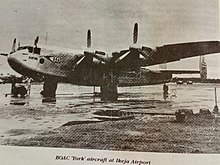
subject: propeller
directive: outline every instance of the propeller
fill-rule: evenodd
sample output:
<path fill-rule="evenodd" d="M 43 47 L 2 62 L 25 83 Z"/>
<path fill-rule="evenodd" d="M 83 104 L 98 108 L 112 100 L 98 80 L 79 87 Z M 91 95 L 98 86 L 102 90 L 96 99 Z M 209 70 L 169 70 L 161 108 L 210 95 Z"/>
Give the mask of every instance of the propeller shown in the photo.
<path fill-rule="evenodd" d="M 112 57 L 106 57 L 105 54 L 106 56 L 105 52 L 99 51 L 93 51 L 90 49 L 84 52 L 85 56 L 89 55 L 103 62 L 108 65 L 111 65 L 113 68 L 115 64 L 119 63 L 128 56 L 134 56 L 128 59 L 131 60 L 133 60 L 135 64 L 137 61 L 137 59 L 139 59 L 141 54 L 144 58 L 144 60 L 147 60 L 153 51 L 153 49 L 146 47 L 140 47 L 140 45 L 138 43 L 138 23 L 136 23 L 134 24 L 133 35 L 133 42 L 129 49 L 122 50 L 119 52 L 114 52 L 112 53 Z M 87 48 L 90 48 L 91 46 L 91 32 L 92 31 L 88 30 L 87 35 Z"/>
<path fill-rule="evenodd" d="M 130 53 L 136 54 L 140 55 L 138 54 L 144 54 L 144 52 L 139 52 L 140 48 L 141 47 L 137 44 L 138 38 L 138 24 L 136 23 L 134 24 L 133 33 L 133 44 L 128 48 L 130 49 L 120 51 L 120 52 L 115 54 L 115 53 L 112 54 L 113 58 L 115 56 L 114 60 L 116 64 L 117 63 L 120 62 L 122 60 L 127 57 Z"/>
<path fill-rule="evenodd" d="M 15 37 L 12 44 L 12 48 L 10 54 L 14 53 L 16 50 L 16 39 Z M 0 53 L 0 55 L 4 56 L 8 56 L 8 53 Z"/>
<path fill-rule="evenodd" d="M 87 48 L 91 48 L 91 30 L 89 29 L 87 33 Z"/>
<path fill-rule="evenodd" d="M 115 62 L 116 63 L 117 63 L 124 59 L 125 58 L 129 55 L 130 55 L 130 54 L 135 56 L 136 57 L 132 57 L 137 59 L 137 55 L 139 59 L 141 54 L 144 58 L 144 60 L 147 60 L 151 54 L 152 55 L 154 52 L 154 50 L 153 49 L 148 47 L 143 47 L 145 46 L 141 47 L 138 43 L 138 23 L 136 23 L 134 24 L 133 35 L 133 43 L 129 48 L 128 50 L 123 50 L 118 53 L 112 55 L 114 56 L 112 57 L 117 56 L 114 58 Z"/>
<path fill-rule="evenodd" d="M 133 44 L 136 44 L 138 39 L 138 24 L 136 22 L 134 26 L 133 37 Z"/>
<path fill-rule="evenodd" d="M 35 44 L 36 48 L 39 40 L 39 36 L 37 36 L 34 42 L 34 46 Z"/>
<path fill-rule="evenodd" d="M 10 53 L 14 53 L 16 48 L 16 38 L 14 38 L 12 46 L 12 49 Z"/>
<path fill-rule="evenodd" d="M 10 54 L 14 53 L 16 50 L 16 39 L 15 37 L 12 44 L 12 48 Z M 4 56 L 8 56 L 8 53 L 0 53 L 0 55 Z"/>
<path fill-rule="evenodd" d="M 5 56 L 9 55 L 6 53 L 0 53 L 0 55 Z"/>
<path fill-rule="evenodd" d="M 90 28 L 87 32 L 87 49 L 88 50 L 84 51 L 84 55 L 87 56 L 91 56 L 101 61 L 106 63 L 107 61 L 108 63 L 109 59 L 105 57 L 106 53 L 102 51 L 97 50 L 97 51 L 92 50 L 91 47 L 91 40 L 92 40 L 91 36 L 91 32 Z"/>

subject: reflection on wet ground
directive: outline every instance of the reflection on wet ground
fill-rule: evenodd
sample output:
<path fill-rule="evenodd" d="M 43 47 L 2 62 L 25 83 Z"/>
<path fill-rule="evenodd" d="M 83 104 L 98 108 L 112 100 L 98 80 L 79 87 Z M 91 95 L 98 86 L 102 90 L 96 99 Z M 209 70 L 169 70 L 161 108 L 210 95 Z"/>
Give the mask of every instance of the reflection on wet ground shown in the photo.
<path fill-rule="evenodd" d="M 219 85 L 213 84 L 205 84 L 183 85 L 169 84 L 169 96 L 164 100 L 162 88 L 162 85 L 145 86 L 137 87 L 129 87 L 119 88 L 119 100 L 115 102 L 101 102 L 99 97 L 94 100 L 93 93 L 93 87 L 87 87 L 75 86 L 68 84 L 59 84 L 57 92 L 56 103 L 42 103 L 42 98 L 39 93 L 42 89 L 42 85 L 32 85 L 30 98 L 13 98 L 9 96 L 5 97 L 5 94 L 10 92 L 10 84 L 0 85 L 0 143 L 2 144 L 5 139 L 9 138 L 17 138 L 30 137 L 38 133 L 42 133 L 46 130 L 51 130 L 63 126 L 83 124 L 88 124 L 90 123 L 120 120 L 128 120 L 142 116 L 143 114 L 152 115 L 164 115 L 162 114 L 172 115 L 178 109 L 192 109 L 196 114 L 200 108 L 206 108 L 212 110 L 214 106 L 214 86 L 219 87 Z"/>

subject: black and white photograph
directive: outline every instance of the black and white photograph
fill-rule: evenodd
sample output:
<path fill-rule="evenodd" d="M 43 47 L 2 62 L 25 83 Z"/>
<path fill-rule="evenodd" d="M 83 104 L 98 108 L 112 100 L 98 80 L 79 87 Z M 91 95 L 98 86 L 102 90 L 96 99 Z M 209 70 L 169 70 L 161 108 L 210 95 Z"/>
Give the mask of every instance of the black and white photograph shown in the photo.
<path fill-rule="evenodd" d="M 18 161 L 21 153 L 39 149 L 43 151 L 47 149 L 52 152 L 63 151 L 71 153 L 80 151 L 94 153 L 99 152 L 106 155 L 106 158 L 99 158 L 96 153 L 91 157 L 80 155 L 71 157 L 64 154 L 54 154 L 51 159 L 51 164 L 67 161 L 77 164 L 83 163 L 106 164 L 127 164 L 148 165 L 160 164 L 164 162 L 157 163 L 143 155 L 143 160 L 125 159 L 119 157 L 113 160 L 108 157 L 108 153 L 121 153 L 118 155 L 153 154 L 183 155 L 186 162 L 188 156 L 195 157 L 200 164 L 206 164 L 205 159 L 207 155 L 215 157 L 207 162 L 219 163 L 220 145 L 220 53 L 219 0 L 199 0 L 195 1 L 187 0 L 27 0 L 0 0 L 0 152 L 3 162 L 8 158 L 5 150 L 9 149 L 8 155 L 13 154 Z M 13 160 L 7 160 L 9 165 Z"/>

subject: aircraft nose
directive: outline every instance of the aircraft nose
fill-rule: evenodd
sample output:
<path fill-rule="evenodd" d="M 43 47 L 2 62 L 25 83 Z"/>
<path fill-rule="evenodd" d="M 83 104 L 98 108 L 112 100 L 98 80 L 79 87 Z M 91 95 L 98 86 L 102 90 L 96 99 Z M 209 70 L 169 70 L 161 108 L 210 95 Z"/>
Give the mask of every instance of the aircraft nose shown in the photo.
<path fill-rule="evenodd" d="M 14 54 L 16 53 L 9 53 L 7 57 L 8 63 L 10 60 L 10 62 L 15 60 L 15 55 Z"/>
<path fill-rule="evenodd" d="M 17 66 L 19 61 L 18 62 L 16 53 L 11 53 L 7 55 L 9 56 L 8 57 L 7 60 L 9 64 L 12 68 L 15 66 Z"/>
<path fill-rule="evenodd" d="M 25 71 L 24 67 L 17 57 L 16 54 L 12 53 L 14 54 L 12 54 L 9 56 L 8 57 L 8 63 L 12 69 L 21 74 Z"/>
<path fill-rule="evenodd" d="M 9 54 L 7 59 L 10 66 L 14 64 L 15 62 L 15 58 L 10 55 L 12 54 Z"/>

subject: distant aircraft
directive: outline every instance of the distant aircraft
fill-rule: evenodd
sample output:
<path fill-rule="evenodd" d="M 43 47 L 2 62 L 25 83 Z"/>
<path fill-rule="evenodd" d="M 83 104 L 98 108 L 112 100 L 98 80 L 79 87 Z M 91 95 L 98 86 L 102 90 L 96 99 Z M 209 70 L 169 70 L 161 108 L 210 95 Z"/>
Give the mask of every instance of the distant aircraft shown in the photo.
<path fill-rule="evenodd" d="M 183 43 L 171 44 L 161 46 L 154 48 L 143 46 L 141 46 L 137 43 L 138 39 L 138 24 L 135 22 L 133 36 L 133 44 L 126 49 L 118 51 L 113 51 L 112 54 L 106 54 L 106 52 L 98 50 L 93 50 L 91 47 L 91 31 L 88 29 L 87 38 L 87 46 L 86 50 L 77 50 L 62 48 L 52 47 L 44 45 L 38 45 L 39 37 L 35 38 L 34 45 L 19 46 L 16 50 L 16 39 L 14 39 L 11 52 L 8 54 L 0 54 L 8 56 L 8 63 L 14 70 L 23 75 L 33 78 L 43 78 L 44 82 L 43 89 L 41 93 L 44 97 L 55 97 L 58 82 L 64 82 L 78 85 L 93 86 L 101 86 L 101 100 L 108 100 L 112 101 L 117 100 L 118 97 L 117 86 L 126 86 L 154 84 L 167 82 L 172 76 L 171 75 L 176 71 L 153 71 L 140 68 L 143 67 L 171 62 L 180 60 L 180 59 L 216 53 L 220 53 L 220 45 L 219 41 L 207 41 Z M 124 83 L 123 77 L 127 77 L 128 81 L 133 81 L 134 76 L 129 79 L 129 74 L 134 74 L 145 77 L 142 82 L 134 83 Z M 199 71 L 188 71 L 186 70 L 178 73 L 199 73 Z"/>

